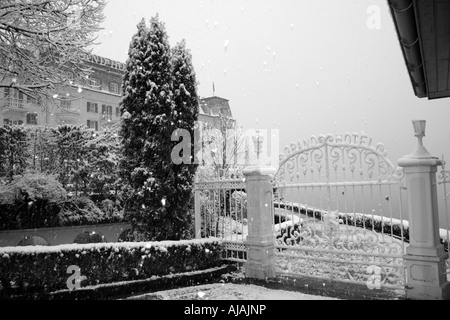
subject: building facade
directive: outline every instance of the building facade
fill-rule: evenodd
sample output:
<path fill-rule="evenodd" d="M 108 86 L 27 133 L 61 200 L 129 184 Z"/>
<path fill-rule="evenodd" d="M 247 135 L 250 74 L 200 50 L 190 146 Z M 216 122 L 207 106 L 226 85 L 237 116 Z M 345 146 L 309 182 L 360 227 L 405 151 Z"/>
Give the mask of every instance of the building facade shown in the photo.
<path fill-rule="evenodd" d="M 84 125 L 96 131 L 100 131 L 120 121 L 120 110 L 119 106 L 122 94 L 122 78 L 126 67 L 123 63 L 95 55 L 89 55 L 86 59 L 86 65 L 91 68 L 92 73 L 83 84 L 74 83 L 64 92 L 59 92 L 54 102 L 44 105 L 12 88 L 4 88 L 0 92 L 0 125 L 8 124 L 13 125 L 46 125 L 53 127 L 62 124 L 69 124 Z M 228 100 L 218 97 L 199 98 L 199 121 L 209 123 L 219 128 L 220 114 L 232 117 L 231 111 Z M 67 78 L 71 78 L 70 71 Z"/>
<path fill-rule="evenodd" d="M 202 98 L 199 99 L 199 110 L 198 121 L 204 123 L 209 123 L 214 127 L 220 130 L 221 128 L 221 117 L 228 119 L 233 119 L 232 113 L 229 104 L 229 100 L 215 96 L 210 97 Z"/>
<path fill-rule="evenodd" d="M 125 69 L 125 64 L 94 55 L 89 55 L 86 60 L 86 65 L 91 68 L 92 73 L 84 83 L 74 83 L 63 92 L 59 92 L 55 99 L 52 103 L 40 103 L 12 88 L 4 88 L 0 94 L 0 124 L 31 125 L 47 125 L 52 127 L 62 124 L 83 124 L 92 129 L 98 131 L 119 121 L 120 117 L 119 105 L 122 91 L 121 86 L 123 73 Z M 68 79 L 72 73 L 68 72 Z"/>

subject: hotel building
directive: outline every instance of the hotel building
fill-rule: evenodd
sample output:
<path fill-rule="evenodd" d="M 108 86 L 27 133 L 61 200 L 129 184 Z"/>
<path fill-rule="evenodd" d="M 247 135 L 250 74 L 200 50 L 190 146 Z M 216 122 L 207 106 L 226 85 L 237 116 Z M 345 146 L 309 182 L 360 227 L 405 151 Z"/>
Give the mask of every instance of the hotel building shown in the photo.
<path fill-rule="evenodd" d="M 121 100 L 122 87 L 122 78 L 126 64 L 95 55 L 89 55 L 86 60 L 86 65 L 91 68 L 92 72 L 88 79 L 82 84 L 74 84 L 65 92 L 60 93 L 56 100 L 58 105 L 53 104 L 41 105 L 33 99 L 12 88 L 4 88 L 0 92 L 0 125 L 6 124 L 17 125 L 46 125 L 53 127 L 62 124 L 83 124 L 97 132 L 120 121 L 120 113 L 119 104 Z M 218 97 L 199 98 L 199 121 L 213 123 L 216 127 L 220 122 L 219 117 L 220 113 L 228 117 L 232 117 L 231 111 L 228 100 Z M 69 80 L 72 73 L 68 72 Z"/>

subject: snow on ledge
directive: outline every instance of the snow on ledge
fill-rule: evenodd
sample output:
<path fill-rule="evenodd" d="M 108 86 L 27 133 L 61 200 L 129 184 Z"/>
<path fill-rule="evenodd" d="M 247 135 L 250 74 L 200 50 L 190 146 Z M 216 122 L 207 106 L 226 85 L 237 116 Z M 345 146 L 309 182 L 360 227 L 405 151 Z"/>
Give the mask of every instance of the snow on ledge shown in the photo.
<path fill-rule="evenodd" d="M 346 213 L 338 212 L 340 218 L 345 217 L 351 217 L 355 219 L 373 219 L 373 221 L 376 221 L 389 224 L 393 226 L 395 225 L 399 226 L 403 225 L 404 228 L 409 229 L 409 224 L 408 220 L 403 220 L 391 217 L 387 217 L 381 216 L 375 214 L 357 213 Z M 274 204 L 278 204 L 278 208 L 288 210 L 290 209 L 281 208 L 282 205 L 286 206 L 297 207 L 297 209 L 312 210 L 310 211 L 318 212 L 323 215 L 327 213 L 327 210 L 325 210 L 308 206 L 294 202 L 290 202 L 274 201 Z M 439 230 L 440 238 L 446 241 L 450 241 L 449 236 L 450 231 L 446 229 L 440 228 Z M 294 216 L 300 213 L 293 213 Z"/>
<path fill-rule="evenodd" d="M 114 248 L 118 249 L 122 248 L 127 249 L 134 249 L 143 247 L 148 248 L 154 247 L 159 249 L 164 250 L 168 247 L 183 245 L 201 245 L 203 244 L 221 242 L 221 240 L 217 238 L 206 238 L 204 239 L 197 239 L 173 241 L 166 241 L 134 242 L 101 243 L 77 244 L 64 244 L 52 246 L 13 246 L 0 248 L 0 254 L 9 253 L 23 253 L 27 252 L 32 253 L 55 252 L 78 250 L 89 250 L 107 248 Z"/>

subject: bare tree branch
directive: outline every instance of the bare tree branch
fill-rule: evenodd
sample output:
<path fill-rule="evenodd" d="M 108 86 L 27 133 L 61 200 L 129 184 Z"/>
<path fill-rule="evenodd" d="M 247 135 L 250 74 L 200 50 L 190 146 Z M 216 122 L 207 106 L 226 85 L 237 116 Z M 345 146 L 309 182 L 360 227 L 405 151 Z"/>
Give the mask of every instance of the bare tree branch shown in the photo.
<path fill-rule="evenodd" d="M 104 19 L 103 12 L 106 2 L 101 0 L 2 0 L 0 4 L 0 72 L 2 76 L 0 87 L 7 87 L 16 89 L 25 94 L 34 98 L 51 99 L 57 90 L 66 91 L 71 86 L 84 83 L 91 72 L 85 65 L 86 59 L 97 39 L 96 35 L 100 29 L 100 24 Z M 68 72 L 72 73 L 70 78 Z"/>

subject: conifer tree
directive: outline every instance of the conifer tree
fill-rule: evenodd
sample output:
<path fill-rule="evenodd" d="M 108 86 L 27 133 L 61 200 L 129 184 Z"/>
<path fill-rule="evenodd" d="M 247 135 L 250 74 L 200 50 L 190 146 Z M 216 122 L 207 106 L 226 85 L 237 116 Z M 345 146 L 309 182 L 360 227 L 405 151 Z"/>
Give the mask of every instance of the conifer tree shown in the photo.
<path fill-rule="evenodd" d="M 186 47 L 186 42 L 183 40 L 172 49 L 172 70 L 175 107 L 172 113 L 172 118 L 176 128 L 174 129 L 183 129 L 189 133 L 190 150 L 182 150 L 188 154 L 179 155 L 183 158 L 183 163 L 171 163 L 173 175 L 173 198 L 177 200 L 173 204 L 173 210 L 184 212 L 185 214 L 176 219 L 173 225 L 175 229 L 183 230 L 182 227 L 190 224 L 192 217 L 188 214 L 193 207 L 193 195 L 192 191 L 195 174 L 197 167 L 194 160 L 195 153 L 194 143 L 193 139 L 195 138 L 194 131 L 198 115 L 198 107 L 197 84 L 195 73 L 192 62 L 192 56 L 190 52 Z M 177 142 L 172 142 L 172 148 L 173 148 Z"/>
<path fill-rule="evenodd" d="M 195 78 L 190 61 L 185 60 L 184 56 L 177 53 L 177 58 L 172 61 L 165 25 L 156 16 L 151 18 L 149 28 L 142 20 L 138 25 L 138 30 L 130 44 L 129 55 L 123 80 L 123 99 L 121 104 L 122 120 L 121 133 L 122 139 L 122 150 L 124 157 L 121 167 L 122 177 L 127 183 L 125 194 L 125 214 L 129 219 L 134 229 L 146 240 L 177 240 L 182 238 L 189 227 L 190 217 L 188 210 L 191 192 L 193 166 L 186 164 L 182 166 L 174 164 L 171 158 L 171 151 L 176 142 L 171 141 L 171 135 L 178 128 L 190 128 L 195 120 L 198 110 L 192 111 L 196 102 Z M 186 75 L 182 70 L 191 68 Z M 179 76 L 173 76 L 176 69 Z M 192 83 L 188 82 L 189 79 L 193 79 Z M 191 92 L 185 87 L 191 88 Z M 189 106 L 187 111 L 185 106 Z"/>

